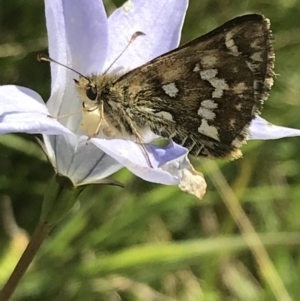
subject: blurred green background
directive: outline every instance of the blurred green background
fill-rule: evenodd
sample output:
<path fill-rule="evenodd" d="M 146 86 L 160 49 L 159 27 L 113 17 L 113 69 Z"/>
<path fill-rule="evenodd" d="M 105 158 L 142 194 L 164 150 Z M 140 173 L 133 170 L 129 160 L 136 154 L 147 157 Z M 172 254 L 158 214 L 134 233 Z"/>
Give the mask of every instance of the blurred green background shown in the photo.
<path fill-rule="evenodd" d="M 13 300 L 31 301 L 70 300 L 146 301 L 243 300 L 299 300 L 300 286 L 300 137 L 273 141 L 253 141 L 243 147 L 244 158 L 232 162 L 222 161 L 210 162 L 206 160 L 194 162 L 196 169 L 204 173 L 208 186 L 207 193 L 202 201 L 181 191 L 175 186 L 170 187 L 143 182 L 125 169 L 116 174 L 114 178 L 126 184 L 125 188 L 102 186 L 94 186 L 87 189 L 65 220 L 56 227 L 44 244 L 32 266 L 15 293 Z M 257 0 L 191 0 L 182 34 L 183 43 L 212 29 L 235 16 L 251 12 L 262 13 L 271 19 L 276 57 L 276 80 L 269 100 L 265 103 L 263 117 L 273 123 L 290 127 L 300 128 L 300 0 L 261 1 Z M 8 135 L 0 137 L 0 206 L 2 223 L 0 229 L 0 286 L 4 284 L 38 222 L 44 192 L 53 172 L 33 135 Z M 48 52 L 43 1 L 0 0 L 0 84 L 16 84 L 31 88 L 39 93 L 47 100 L 50 89 L 49 65 L 37 63 L 36 54 Z M 218 190 L 215 185 L 217 172 L 216 165 L 220 169 L 262 241 L 290 297 L 284 294 L 284 289 L 278 285 L 279 293 L 272 290 L 268 284 L 273 278 L 264 278 L 255 257 L 244 239 L 244 233 L 239 230 L 224 200 L 225 185 Z M 122 1 L 106 2 L 109 15 Z M 227 203 L 232 201 L 232 196 L 228 196 Z"/>

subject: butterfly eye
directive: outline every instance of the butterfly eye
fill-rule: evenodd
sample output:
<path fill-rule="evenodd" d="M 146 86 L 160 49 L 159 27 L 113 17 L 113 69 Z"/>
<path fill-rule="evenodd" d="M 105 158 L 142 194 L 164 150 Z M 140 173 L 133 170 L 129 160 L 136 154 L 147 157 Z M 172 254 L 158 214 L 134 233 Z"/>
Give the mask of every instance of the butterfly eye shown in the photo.
<path fill-rule="evenodd" d="M 92 101 L 96 100 L 97 96 L 97 92 L 95 87 L 89 86 L 86 91 L 86 96 Z"/>

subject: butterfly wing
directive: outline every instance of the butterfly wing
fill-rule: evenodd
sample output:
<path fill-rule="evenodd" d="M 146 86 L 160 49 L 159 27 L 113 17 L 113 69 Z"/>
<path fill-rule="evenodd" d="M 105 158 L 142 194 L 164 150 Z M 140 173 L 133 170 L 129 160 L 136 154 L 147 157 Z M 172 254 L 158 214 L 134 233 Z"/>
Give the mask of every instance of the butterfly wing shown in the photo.
<path fill-rule="evenodd" d="M 239 17 L 230 21 L 210 32 L 121 76 L 114 84 L 114 89 L 122 91 L 124 108 L 138 127 L 149 127 L 154 133 L 166 138 L 171 138 L 176 142 L 188 148 L 191 154 L 198 156 L 219 157 L 240 157 L 239 147 L 246 141 L 250 122 L 261 109 L 262 101 L 266 99 L 273 82 L 274 55 L 271 43 L 271 35 L 269 21 L 261 15 L 253 14 Z"/>

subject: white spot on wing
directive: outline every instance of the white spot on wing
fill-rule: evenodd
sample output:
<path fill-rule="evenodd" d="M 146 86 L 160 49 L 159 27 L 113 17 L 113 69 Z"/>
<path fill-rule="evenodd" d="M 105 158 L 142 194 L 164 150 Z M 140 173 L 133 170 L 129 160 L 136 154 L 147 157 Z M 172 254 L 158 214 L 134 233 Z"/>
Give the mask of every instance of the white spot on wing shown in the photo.
<path fill-rule="evenodd" d="M 205 80 L 209 81 L 211 85 L 215 88 L 215 90 L 212 94 L 213 98 L 221 98 L 223 95 L 223 91 L 229 89 L 229 87 L 225 80 L 223 79 L 217 78 L 216 76 L 218 72 L 217 69 L 207 69 L 209 70 L 200 71 L 200 75 L 203 80 Z"/>
<path fill-rule="evenodd" d="M 249 57 L 254 61 L 259 62 L 263 62 L 262 55 L 261 57 L 262 53 L 260 52 L 256 52 L 254 53 Z"/>
<path fill-rule="evenodd" d="M 201 70 L 198 63 L 197 65 L 196 63 L 195 69 L 194 67 L 193 72 L 199 72 Z"/>
<path fill-rule="evenodd" d="M 213 120 L 214 119 L 216 115 L 213 111 L 214 108 L 215 110 L 218 106 L 219 105 L 212 100 L 208 99 L 201 102 L 201 106 L 198 111 L 198 115 L 205 119 L 209 120 Z"/>
<path fill-rule="evenodd" d="M 198 132 L 202 134 L 212 138 L 220 142 L 218 132 L 217 128 L 213 126 L 209 126 L 206 120 L 204 119 L 203 119 L 199 128 L 198 127 Z"/>
<path fill-rule="evenodd" d="M 201 64 L 206 68 L 211 68 L 216 66 L 217 61 L 218 61 L 216 57 L 210 55 L 206 55 L 206 56 L 201 57 Z M 195 70 L 196 68 L 192 71 L 200 71 L 200 68 L 199 70 Z"/>
<path fill-rule="evenodd" d="M 206 99 L 208 100 L 204 100 L 201 102 L 201 106 L 209 109 L 214 109 L 218 107 L 218 104 L 213 101 L 214 100 Z"/>
<path fill-rule="evenodd" d="M 214 112 L 213 112 L 209 109 L 204 108 L 200 107 L 200 109 L 198 111 L 198 115 L 207 120 L 213 120 L 215 117 L 216 116 Z"/>
<path fill-rule="evenodd" d="M 237 47 L 234 42 L 233 37 L 233 36 L 232 32 L 228 32 L 225 36 L 225 44 L 228 49 L 233 53 L 235 54 L 239 54 L 238 48 Z"/>
<path fill-rule="evenodd" d="M 244 82 L 241 82 L 237 84 L 232 88 L 235 93 L 237 94 L 241 94 L 245 92 L 246 89 L 247 91 L 247 88 Z"/>
<path fill-rule="evenodd" d="M 168 84 L 162 85 L 162 88 L 167 95 L 173 98 L 176 97 L 179 91 L 174 82 Z"/>
<path fill-rule="evenodd" d="M 173 121 L 173 117 L 169 112 L 161 111 L 154 114 L 157 116 L 163 117 L 163 118 L 168 120 Z"/>
<path fill-rule="evenodd" d="M 200 70 L 200 75 L 203 80 L 206 80 L 211 81 L 209 80 L 214 79 L 218 72 L 217 69 L 209 69 L 201 71 Z"/>

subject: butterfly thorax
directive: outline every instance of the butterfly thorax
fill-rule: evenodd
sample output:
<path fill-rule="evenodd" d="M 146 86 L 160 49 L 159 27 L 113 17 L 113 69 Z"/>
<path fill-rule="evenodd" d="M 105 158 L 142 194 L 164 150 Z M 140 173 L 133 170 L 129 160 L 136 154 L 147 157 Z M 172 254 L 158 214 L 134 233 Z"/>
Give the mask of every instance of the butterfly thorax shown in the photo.
<path fill-rule="evenodd" d="M 126 137 L 134 135 L 134 128 L 136 127 L 127 116 L 126 105 L 124 101 L 122 91 L 115 89 L 114 84 L 122 74 L 111 74 L 99 75 L 93 74 L 87 77 L 81 76 L 79 80 L 75 80 L 77 93 L 82 102 L 83 111 L 82 111 L 83 119 L 82 117 L 81 129 L 91 137 L 95 137 L 102 131 L 106 136 L 117 137 Z"/>

